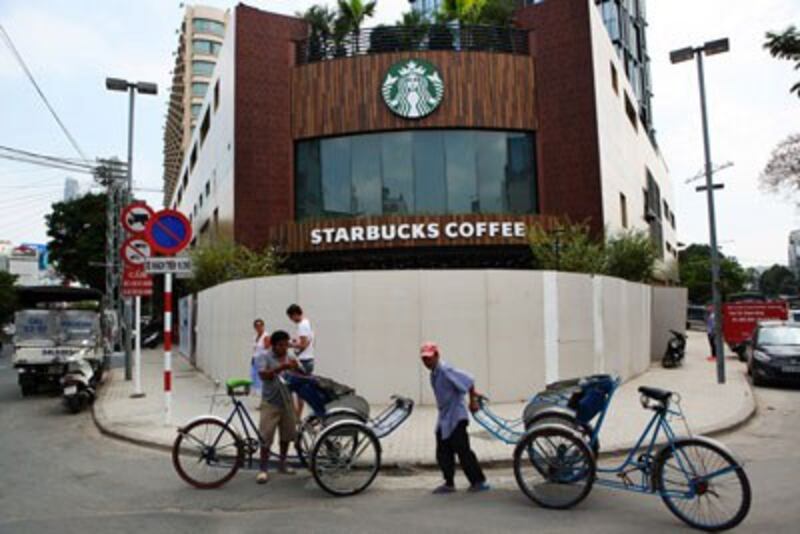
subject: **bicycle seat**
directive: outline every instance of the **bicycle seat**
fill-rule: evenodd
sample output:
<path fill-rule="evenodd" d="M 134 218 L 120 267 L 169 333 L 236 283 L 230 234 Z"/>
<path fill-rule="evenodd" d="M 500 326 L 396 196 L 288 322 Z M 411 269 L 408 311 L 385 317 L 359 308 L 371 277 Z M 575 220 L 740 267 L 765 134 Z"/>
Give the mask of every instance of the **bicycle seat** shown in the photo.
<path fill-rule="evenodd" d="M 245 396 L 249 395 L 252 382 L 248 379 L 230 379 L 226 381 L 226 387 L 228 395 L 233 396 Z"/>
<path fill-rule="evenodd" d="M 665 402 L 672 396 L 672 392 L 663 389 L 652 387 L 642 386 L 637 389 L 641 394 L 647 397 L 660 402 Z"/>

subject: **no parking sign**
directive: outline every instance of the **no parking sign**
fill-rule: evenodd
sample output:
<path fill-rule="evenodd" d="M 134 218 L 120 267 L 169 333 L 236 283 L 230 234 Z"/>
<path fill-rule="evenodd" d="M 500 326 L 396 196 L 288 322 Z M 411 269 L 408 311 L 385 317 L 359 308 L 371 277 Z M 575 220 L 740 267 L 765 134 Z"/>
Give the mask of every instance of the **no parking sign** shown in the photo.
<path fill-rule="evenodd" d="M 169 209 L 158 211 L 147 223 L 145 234 L 153 250 L 164 255 L 175 255 L 186 247 L 191 240 L 192 235 L 190 222 L 181 212 Z"/>

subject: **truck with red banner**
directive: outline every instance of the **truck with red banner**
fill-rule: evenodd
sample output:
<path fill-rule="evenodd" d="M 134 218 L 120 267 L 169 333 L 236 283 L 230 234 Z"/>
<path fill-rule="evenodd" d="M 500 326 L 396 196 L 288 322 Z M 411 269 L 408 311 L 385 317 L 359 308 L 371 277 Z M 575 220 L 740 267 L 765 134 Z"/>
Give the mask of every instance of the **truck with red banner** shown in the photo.
<path fill-rule="evenodd" d="M 741 300 L 732 299 L 723 304 L 723 321 L 722 325 L 723 337 L 730 349 L 736 353 L 741 361 L 746 361 L 746 343 L 751 338 L 756 325 L 759 321 L 770 320 L 788 320 L 789 312 L 788 302 L 784 300 L 768 300 L 764 298 L 751 297 Z"/>

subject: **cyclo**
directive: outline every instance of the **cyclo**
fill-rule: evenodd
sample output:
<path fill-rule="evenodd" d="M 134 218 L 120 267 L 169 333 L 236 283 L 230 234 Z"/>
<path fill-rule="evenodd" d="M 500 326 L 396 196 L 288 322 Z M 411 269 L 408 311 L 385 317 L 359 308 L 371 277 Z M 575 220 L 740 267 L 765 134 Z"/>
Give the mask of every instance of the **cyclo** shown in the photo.
<path fill-rule="evenodd" d="M 290 390 L 296 392 L 314 411 L 301 422 L 295 447 L 297 454 L 295 458 L 300 464 L 309 468 L 317 484 L 326 491 L 336 496 L 356 495 L 369 487 L 376 477 L 381 465 L 381 446 L 379 440 L 396 430 L 411 414 L 414 404 L 413 400 L 393 395 L 389 406 L 373 418 L 369 418 L 369 404 L 351 388 L 324 377 L 293 374 L 286 376 Z M 231 379 L 226 382 L 226 393 L 212 395 L 211 413 L 216 399 L 221 396 L 228 396 L 233 408 L 225 419 L 211 414 L 203 415 L 178 428 L 172 451 L 173 465 L 179 476 L 190 485 L 200 489 L 210 489 L 220 487 L 231 479 L 240 468 L 255 469 L 259 467 L 259 451 L 265 444 L 263 437 L 241 398 L 249 396 L 252 383 L 246 379 Z"/>
<path fill-rule="evenodd" d="M 600 446 L 599 435 L 612 398 L 622 380 L 608 375 L 596 375 L 552 384 L 529 400 L 520 419 L 505 419 L 490 411 L 488 399 L 479 399 L 479 410 L 472 415 L 480 425 L 502 442 L 515 445 L 513 463 L 516 482 L 525 495 L 544 508 L 563 509 L 573 507 L 586 498 L 595 484 L 615 489 L 659 496 L 671 512 L 691 527 L 707 531 L 718 531 L 733 528 L 744 520 L 751 505 L 751 488 L 742 464 L 722 443 L 703 436 L 692 435 L 680 404 L 680 396 L 675 392 L 649 387 L 638 388 L 642 407 L 654 412 L 636 443 L 619 465 L 605 467 L 597 465 Z M 671 418 L 683 421 L 688 435 L 678 436 L 670 423 Z M 665 444 L 657 447 L 660 436 Z"/>

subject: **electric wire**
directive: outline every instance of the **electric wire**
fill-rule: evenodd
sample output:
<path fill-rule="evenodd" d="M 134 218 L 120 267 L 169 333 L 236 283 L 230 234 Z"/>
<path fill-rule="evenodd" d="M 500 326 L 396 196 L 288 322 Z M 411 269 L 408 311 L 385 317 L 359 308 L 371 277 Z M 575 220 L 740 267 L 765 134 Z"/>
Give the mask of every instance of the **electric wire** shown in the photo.
<path fill-rule="evenodd" d="M 2 34 L 3 40 L 34 87 L 36 91 L 67 138 L 72 146 L 84 161 L 88 161 L 86 156 L 79 146 L 77 142 L 68 130 L 46 97 L 36 81 L 21 55 L 15 46 L 10 36 L 1 23 L 0 25 L 0 34 Z"/>

